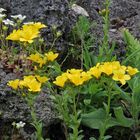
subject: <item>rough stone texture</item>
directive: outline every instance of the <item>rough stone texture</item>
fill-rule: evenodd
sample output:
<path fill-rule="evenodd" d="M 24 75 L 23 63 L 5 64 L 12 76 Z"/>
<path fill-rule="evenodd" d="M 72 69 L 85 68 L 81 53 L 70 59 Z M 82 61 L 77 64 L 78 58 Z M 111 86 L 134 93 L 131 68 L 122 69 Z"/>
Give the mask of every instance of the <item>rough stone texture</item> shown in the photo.
<path fill-rule="evenodd" d="M 57 30 L 62 32 L 62 35 L 56 43 L 55 46 L 59 52 L 60 50 L 62 54 L 64 53 L 67 48 L 67 37 L 75 20 L 75 15 L 73 14 L 72 18 L 69 10 L 69 6 L 67 0 L 0 0 L 0 7 L 6 8 L 7 12 L 8 18 L 10 18 L 10 15 L 15 15 L 20 14 L 28 16 L 25 22 L 34 21 L 38 21 L 42 22 L 48 26 L 47 30 L 43 30 L 43 36 L 45 36 L 46 43 L 49 47 L 53 41 L 54 36 L 53 38 L 52 28 L 51 28 L 54 24 L 57 28 Z M 6 84 L 9 80 L 17 78 L 17 76 L 13 74 L 9 74 L 5 73 L 1 68 L 0 71 L 0 111 L 2 114 L 0 117 L 1 120 L 0 123 L 11 125 L 12 122 L 15 121 L 17 122 L 21 120 L 27 123 L 31 122 L 30 112 L 29 108 L 25 102 L 25 101 L 18 97 L 18 96 L 9 93 L 11 89 L 9 89 L 6 85 Z M 38 117 L 42 120 L 43 120 L 43 126 L 48 127 L 51 123 L 55 123 L 57 119 L 53 109 L 52 101 L 50 99 L 48 95 L 43 93 L 38 96 L 35 106 L 36 106 L 36 112 Z M 1 130 L 4 128 L 0 128 L 0 132 L 1 134 Z M 3 127 L 5 126 L 4 124 Z"/>
<path fill-rule="evenodd" d="M 7 84 L 8 81 L 20 77 L 13 73 L 6 73 L 1 67 L 0 69 L 0 124 L 3 124 L 1 125 L 0 126 L 0 139 L 3 139 L 3 134 L 8 134 L 10 129 L 5 133 L 6 132 L 2 132 L 7 128 L 5 127 L 12 127 L 12 122 L 17 122 L 22 121 L 29 125 L 26 125 L 24 128 L 26 129 L 22 129 L 21 134 L 26 139 L 30 138 L 32 133 L 33 133 L 34 128 L 30 126 L 31 121 L 32 122 L 30 113 L 30 109 L 26 101 L 22 98 L 18 96 L 12 91 L 12 94 L 11 92 L 11 88 L 8 87 Z M 44 127 L 47 128 L 58 120 L 54 111 L 54 106 L 52 101 L 49 96 L 48 91 L 48 89 L 44 89 L 37 97 L 34 104 L 37 117 L 41 120 L 42 120 L 43 124 Z"/>
<path fill-rule="evenodd" d="M 55 45 L 55 48 L 59 51 L 64 52 L 67 47 L 67 42 L 68 32 L 70 32 L 72 22 L 69 17 L 69 6 L 67 0 L 19 0 L 0 0 L 0 7 L 3 7 L 7 9 L 7 13 L 9 16 L 10 18 L 10 15 L 15 15 L 19 14 L 26 15 L 27 17 L 25 21 L 25 22 L 34 21 L 38 21 L 42 22 L 48 26 L 47 30 L 44 30 L 43 34 L 41 35 L 45 36 L 46 44 L 48 46 L 50 46 L 53 41 L 54 37 L 52 32 L 52 28 L 50 28 L 54 25 L 57 26 L 57 30 L 62 32 L 62 36 L 58 39 Z"/>
<path fill-rule="evenodd" d="M 117 42 L 116 43 L 116 53 L 119 58 L 124 55 L 125 51 L 125 46 L 122 35 L 121 30 L 123 28 L 128 28 L 131 33 L 137 38 L 140 39 L 140 1 L 138 0 L 111 0 L 110 11 L 110 18 L 111 22 L 110 29 L 110 43 L 113 41 Z M 103 35 L 102 28 L 102 20 L 98 12 L 103 9 L 105 8 L 103 4 L 104 0 L 77 0 L 78 5 L 81 5 L 89 13 L 91 21 L 97 22 L 97 26 L 92 32 L 98 35 L 98 39 L 100 40 L 101 39 Z"/>

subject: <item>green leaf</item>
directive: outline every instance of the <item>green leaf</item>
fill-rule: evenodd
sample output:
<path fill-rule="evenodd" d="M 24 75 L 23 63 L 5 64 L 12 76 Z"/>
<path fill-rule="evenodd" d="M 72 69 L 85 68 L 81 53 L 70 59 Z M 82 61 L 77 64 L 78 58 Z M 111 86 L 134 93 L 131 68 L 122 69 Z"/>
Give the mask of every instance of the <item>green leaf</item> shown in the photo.
<path fill-rule="evenodd" d="M 91 112 L 87 114 L 83 114 L 82 117 L 82 124 L 87 126 L 91 128 L 98 129 L 99 129 L 102 124 L 104 119 L 105 119 L 105 114 L 106 114 L 104 110 L 102 109 L 98 109 L 98 110 Z"/>
<path fill-rule="evenodd" d="M 131 127 L 132 126 L 134 122 L 133 119 L 129 118 L 126 118 L 124 115 L 123 111 L 121 107 L 116 107 L 118 108 L 114 108 L 114 112 L 116 117 L 116 119 L 119 125 L 125 127 Z"/>
<path fill-rule="evenodd" d="M 83 114 L 81 115 L 82 119 L 82 124 L 91 128 L 96 129 L 100 129 L 105 122 L 106 118 L 106 113 L 104 109 L 100 108 L 100 109 L 94 111 L 87 114 Z M 106 119 L 108 119 L 108 121 L 106 123 L 106 128 L 108 128 L 114 126 L 119 125 L 117 121 L 115 121 L 115 119 L 110 117 Z"/>
<path fill-rule="evenodd" d="M 124 40 L 128 47 L 127 46 L 127 51 L 125 60 L 123 60 L 123 64 L 128 64 L 134 67 L 140 68 L 140 62 L 139 64 L 140 58 L 140 41 L 139 41 L 136 39 L 134 37 L 126 28 L 123 32 Z"/>

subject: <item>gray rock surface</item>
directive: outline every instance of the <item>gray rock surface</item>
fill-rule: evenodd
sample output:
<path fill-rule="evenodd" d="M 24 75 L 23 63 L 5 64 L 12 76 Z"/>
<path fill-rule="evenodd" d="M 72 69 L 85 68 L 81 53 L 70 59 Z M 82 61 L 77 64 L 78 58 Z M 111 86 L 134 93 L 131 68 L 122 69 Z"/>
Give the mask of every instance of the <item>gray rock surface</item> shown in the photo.
<path fill-rule="evenodd" d="M 3 132 L 6 128 L 7 127 L 11 128 L 13 122 L 18 122 L 22 121 L 29 125 L 26 125 L 24 128 L 26 129 L 22 129 L 21 134 L 26 139 L 30 139 L 31 135 L 34 131 L 33 132 L 33 127 L 31 127 L 30 122 L 31 124 L 32 120 L 30 112 L 30 108 L 24 98 L 22 98 L 15 93 L 11 88 L 7 86 L 7 81 L 15 79 L 20 77 L 13 73 L 6 73 L 1 67 L 0 70 L 0 124 L 3 124 L 0 126 L 0 139 L 4 139 L 1 136 L 6 135 L 12 132 L 9 132 L 9 128 L 7 132 Z M 56 116 L 56 112 L 54 110 L 54 106 L 52 101 L 48 93 L 48 89 L 44 89 L 44 91 L 38 95 L 35 101 L 34 107 L 35 107 L 36 114 L 38 119 L 42 121 L 44 127 L 47 128 L 52 124 L 56 123 L 58 119 Z"/>
<path fill-rule="evenodd" d="M 41 34 L 44 36 L 45 36 L 46 45 L 49 46 L 50 46 L 53 41 L 54 37 L 52 32 L 52 28 L 50 28 L 54 25 L 56 26 L 58 31 L 61 31 L 62 35 L 56 42 L 55 47 L 58 51 L 60 50 L 61 52 L 68 48 L 67 47 L 67 38 L 72 26 L 71 27 L 72 22 L 70 18 L 69 17 L 69 5 L 67 1 L 68 0 L 0 0 L 0 7 L 6 8 L 7 9 L 7 13 L 9 16 L 10 18 L 10 15 L 15 15 L 19 14 L 26 15 L 27 17 L 25 21 L 25 22 L 34 21 L 38 21 L 42 22 L 48 26 L 47 30 L 43 30 L 45 31 Z"/>
<path fill-rule="evenodd" d="M 61 31 L 62 35 L 57 41 L 55 45 L 58 51 L 65 52 L 65 49 L 67 49 L 67 41 L 68 33 L 70 32 L 73 22 L 75 18 L 74 19 L 75 14 L 71 19 L 69 12 L 69 6 L 67 0 L 0 0 L 0 7 L 4 8 L 7 10 L 7 14 L 10 19 L 10 15 L 15 15 L 20 14 L 28 16 L 25 22 L 34 21 L 38 21 L 42 22 L 48 26 L 47 30 L 44 30 L 42 34 L 45 36 L 45 40 L 47 45 L 49 46 L 53 41 L 54 36 L 53 35 L 52 30 L 52 26 L 54 25 L 56 26 L 58 31 Z M 0 106 L 0 110 L 1 114 L 0 119 L 1 119 L 0 123 L 4 124 L 9 123 L 10 126 L 13 121 L 19 122 L 20 120 L 25 122 L 29 124 L 31 121 L 30 111 L 25 101 L 14 94 L 10 94 L 10 89 L 6 85 L 6 84 L 9 80 L 17 78 L 17 76 L 13 74 L 9 74 L 4 72 L 4 70 L 0 69 L 1 73 L 0 74 Z M 56 122 L 56 115 L 53 110 L 53 107 L 51 99 L 50 100 L 49 95 L 42 93 L 37 98 L 35 106 L 36 106 L 36 112 L 38 117 L 43 121 L 43 126 L 47 127 L 51 124 Z M 0 134 L 2 129 L 5 129 L 1 127 L 0 132 Z"/>
<path fill-rule="evenodd" d="M 121 31 L 122 28 L 127 28 L 136 38 L 140 39 L 140 1 L 138 0 L 111 0 L 110 11 L 110 18 L 111 22 L 110 29 L 110 43 L 114 41 L 116 42 L 116 53 L 119 58 L 120 58 L 124 55 L 126 50 L 125 51 L 126 46 L 125 46 Z M 91 19 L 93 22 L 97 22 L 97 26 L 92 32 L 97 35 L 99 40 L 102 39 L 103 35 L 102 28 L 102 19 L 99 14 L 99 10 L 101 10 L 105 8 L 103 4 L 104 0 L 77 0 L 77 3 L 81 6 L 86 10 L 87 10 L 89 14 Z"/>

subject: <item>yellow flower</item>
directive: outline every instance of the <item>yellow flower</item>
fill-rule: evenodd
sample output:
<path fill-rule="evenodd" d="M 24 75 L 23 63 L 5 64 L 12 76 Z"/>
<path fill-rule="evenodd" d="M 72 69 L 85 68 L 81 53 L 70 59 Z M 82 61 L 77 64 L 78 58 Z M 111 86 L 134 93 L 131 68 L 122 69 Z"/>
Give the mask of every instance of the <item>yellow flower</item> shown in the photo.
<path fill-rule="evenodd" d="M 32 54 L 28 57 L 26 58 L 33 61 L 34 62 L 38 63 L 41 68 L 42 66 L 42 65 L 46 64 L 47 60 L 47 58 L 46 57 L 42 58 L 41 54 L 37 53 L 36 54 Z"/>
<path fill-rule="evenodd" d="M 13 32 L 9 35 L 8 35 L 6 39 L 9 40 L 18 41 L 20 38 L 21 30 L 13 30 Z"/>
<path fill-rule="evenodd" d="M 68 78 L 70 81 L 71 82 L 76 86 L 82 85 L 84 81 L 82 80 L 81 76 L 82 75 L 78 73 L 76 74 L 67 74 Z"/>
<path fill-rule="evenodd" d="M 27 76 L 24 76 L 24 80 L 28 80 L 26 81 L 31 80 L 35 79 L 35 76 L 31 75 Z"/>
<path fill-rule="evenodd" d="M 95 67 L 91 67 L 93 68 L 89 68 L 91 69 L 87 72 L 89 73 L 98 79 L 99 77 L 100 79 L 101 74 L 101 70 L 100 72 L 99 68 Z"/>
<path fill-rule="evenodd" d="M 10 86 L 14 89 L 17 89 L 18 87 L 23 88 L 24 87 L 28 88 L 29 91 L 35 92 L 39 92 L 41 89 L 41 81 L 42 83 L 45 82 L 46 79 L 47 81 L 46 77 L 43 77 L 35 76 L 29 75 L 31 76 L 24 76 L 23 80 L 19 80 L 19 79 L 9 81 L 8 84 Z M 38 77 L 37 81 L 36 79 Z"/>
<path fill-rule="evenodd" d="M 58 53 L 54 53 L 51 51 L 47 53 L 45 53 L 45 57 L 46 56 L 48 61 L 53 61 L 58 57 Z"/>
<path fill-rule="evenodd" d="M 128 66 L 126 72 L 127 70 L 128 74 L 132 76 L 139 72 L 137 68 L 134 68 L 130 66 Z"/>
<path fill-rule="evenodd" d="M 71 69 L 66 71 L 68 72 L 67 73 L 75 74 L 79 74 L 84 70 L 80 69 Z"/>
<path fill-rule="evenodd" d="M 90 80 L 92 78 L 90 73 L 86 72 L 82 72 L 81 74 L 81 78 L 83 82 Z"/>
<path fill-rule="evenodd" d="M 20 37 L 19 41 L 24 42 L 33 43 L 33 39 L 37 38 L 39 34 L 39 31 L 33 28 L 31 27 L 33 26 L 24 26 L 20 34 Z"/>
<path fill-rule="evenodd" d="M 46 25 L 41 23 L 42 22 L 37 22 L 33 24 L 34 27 L 38 29 L 39 29 L 47 27 Z"/>
<path fill-rule="evenodd" d="M 35 76 L 40 83 L 44 83 L 49 80 L 47 77 L 43 76 L 42 77 L 38 75 L 35 75 Z"/>
<path fill-rule="evenodd" d="M 71 70 L 67 70 L 67 76 L 71 83 L 72 82 L 74 85 L 79 86 L 77 85 L 82 85 L 83 83 L 82 79 L 81 78 L 81 72 L 83 72 L 83 70 L 79 69 L 69 69 Z"/>
<path fill-rule="evenodd" d="M 31 75 L 29 76 L 24 76 L 23 80 L 20 81 L 20 86 L 21 88 L 25 87 L 29 89 L 28 90 L 33 92 L 37 92 L 41 90 L 41 83 L 37 81 L 35 76 Z"/>
<path fill-rule="evenodd" d="M 30 25 L 30 28 L 34 28 L 35 30 L 39 30 L 39 29 L 47 27 L 47 26 L 43 24 L 40 22 L 36 22 L 34 23 L 35 22 L 32 23 L 23 25 L 23 28 L 29 27 Z"/>
<path fill-rule="evenodd" d="M 64 87 L 66 81 L 68 80 L 67 75 L 68 74 L 64 73 L 61 75 L 56 77 L 56 79 L 53 83 L 58 86 L 63 87 Z"/>
<path fill-rule="evenodd" d="M 110 62 L 112 66 L 114 72 L 115 69 L 116 70 L 120 69 L 121 65 L 119 61 L 112 61 L 114 62 Z"/>
<path fill-rule="evenodd" d="M 115 72 L 112 78 L 112 79 L 116 81 L 120 81 L 122 85 L 125 85 L 127 80 L 130 80 L 132 78 L 128 75 L 124 73 L 126 72 L 123 70 L 119 70 Z"/>
<path fill-rule="evenodd" d="M 121 66 L 120 67 L 118 70 L 126 71 L 126 66 L 123 65 Z"/>
<path fill-rule="evenodd" d="M 47 60 L 47 58 L 46 57 L 42 58 L 41 58 L 36 62 L 39 63 L 39 67 L 42 67 L 42 65 L 46 64 Z"/>
<path fill-rule="evenodd" d="M 16 90 L 17 89 L 19 85 L 19 81 L 21 80 L 17 79 L 15 80 L 13 80 L 9 81 L 7 85 L 11 87 Z"/>
<path fill-rule="evenodd" d="M 27 86 L 25 81 L 24 80 L 20 80 L 19 83 L 19 88 L 22 88 Z"/>
<path fill-rule="evenodd" d="M 30 84 L 28 84 L 28 90 L 33 92 L 37 92 L 41 91 L 41 83 L 38 82 L 34 79 L 30 81 Z"/>
<path fill-rule="evenodd" d="M 37 24 L 36 26 L 27 25 L 23 25 L 22 29 L 20 30 L 21 29 L 17 30 L 13 30 L 13 32 L 5 39 L 9 40 L 18 41 L 32 43 L 33 41 L 33 39 L 37 38 L 39 35 L 39 27 L 35 27 L 38 26 L 44 26 L 41 24 L 42 25 L 38 24 L 40 25 Z"/>
<path fill-rule="evenodd" d="M 112 74 L 113 72 L 113 68 L 111 63 L 110 62 L 106 62 L 102 65 L 100 65 L 100 71 L 108 75 L 108 76 Z"/>
<path fill-rule="evenodd" d="M 32 54 L 28 57 L 26 58 L 35 62 L 39 62 L 38 61 L 40 58 L 40 54 L 38 53 L 34 54 Z"/>
<path fill-rule="evenodd" d="M 121 66 L 119 61 L 115 61 L 111 62 L 105 62 L 101 65 L 99 67 L 100 71 L 108 75 L 108 76 L 114 73 L 114 71 L 122 69 L 123 70 L 127 69 L 126 68 L 125 66 Z"/>
<path fill-rule="evenodd" d="M 82 85 L 84 82 L 90 80 L 92 78 L 90 73 L 86 72 L 82 71 L 84 70 L 78 69 L 69 69 L 71 70 L 67 70 L 66 74 L 67 72 L 67 76 L 71 83 L 72 83 L 76 86 Z"/>
<path fill-rule="evenodd" d="M 20 86 L 28 87 L 30 84 L 32 80 L 37 80 L 34 78 L 36 77 L 31 75 L 29 76 L 24 76 L 23 80 L 20 82 Z"/>

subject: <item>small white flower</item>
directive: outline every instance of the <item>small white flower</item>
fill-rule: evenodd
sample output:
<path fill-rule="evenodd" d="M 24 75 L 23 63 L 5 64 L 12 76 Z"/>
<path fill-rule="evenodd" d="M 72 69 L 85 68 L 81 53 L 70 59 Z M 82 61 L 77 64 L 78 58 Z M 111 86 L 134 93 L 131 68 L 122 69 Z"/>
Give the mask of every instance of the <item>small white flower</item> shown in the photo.
<path fill-rule="evenodd" d="M 21 14 L 17 15 L 11 15 L 12 18 L 21 20 L 22 22 L 26 17 L 27 16 L 22 16 Z"/>
<path fill-rule="evenodd" d="M 1 21 L 6 25 L 10 25 L 14 26 L 14 22 L 8 19 Z"/>
<path fill-rule="evenodd" d="M 6 11 L 6 9 L 0 8 L 0 13 L 3 13 L 1 12 Z"/>
<path fill-rule="evenodd" d="M 0 12 L 0 19 L 6 17 L 6 15 L 5 14 L 1 14 Z"/>
<path fill-rule="evenodd" d="M 22 24 L 26 25 L 35 24 L 33 23 L 35 22 L 27 22 Z"/>
<path fill-rule="evenodd" d="M 17 129 L 22 128 L 25 126 L 25 123 L 21 121 L 18 123 L 16 123 L 16 127 Z"/>

